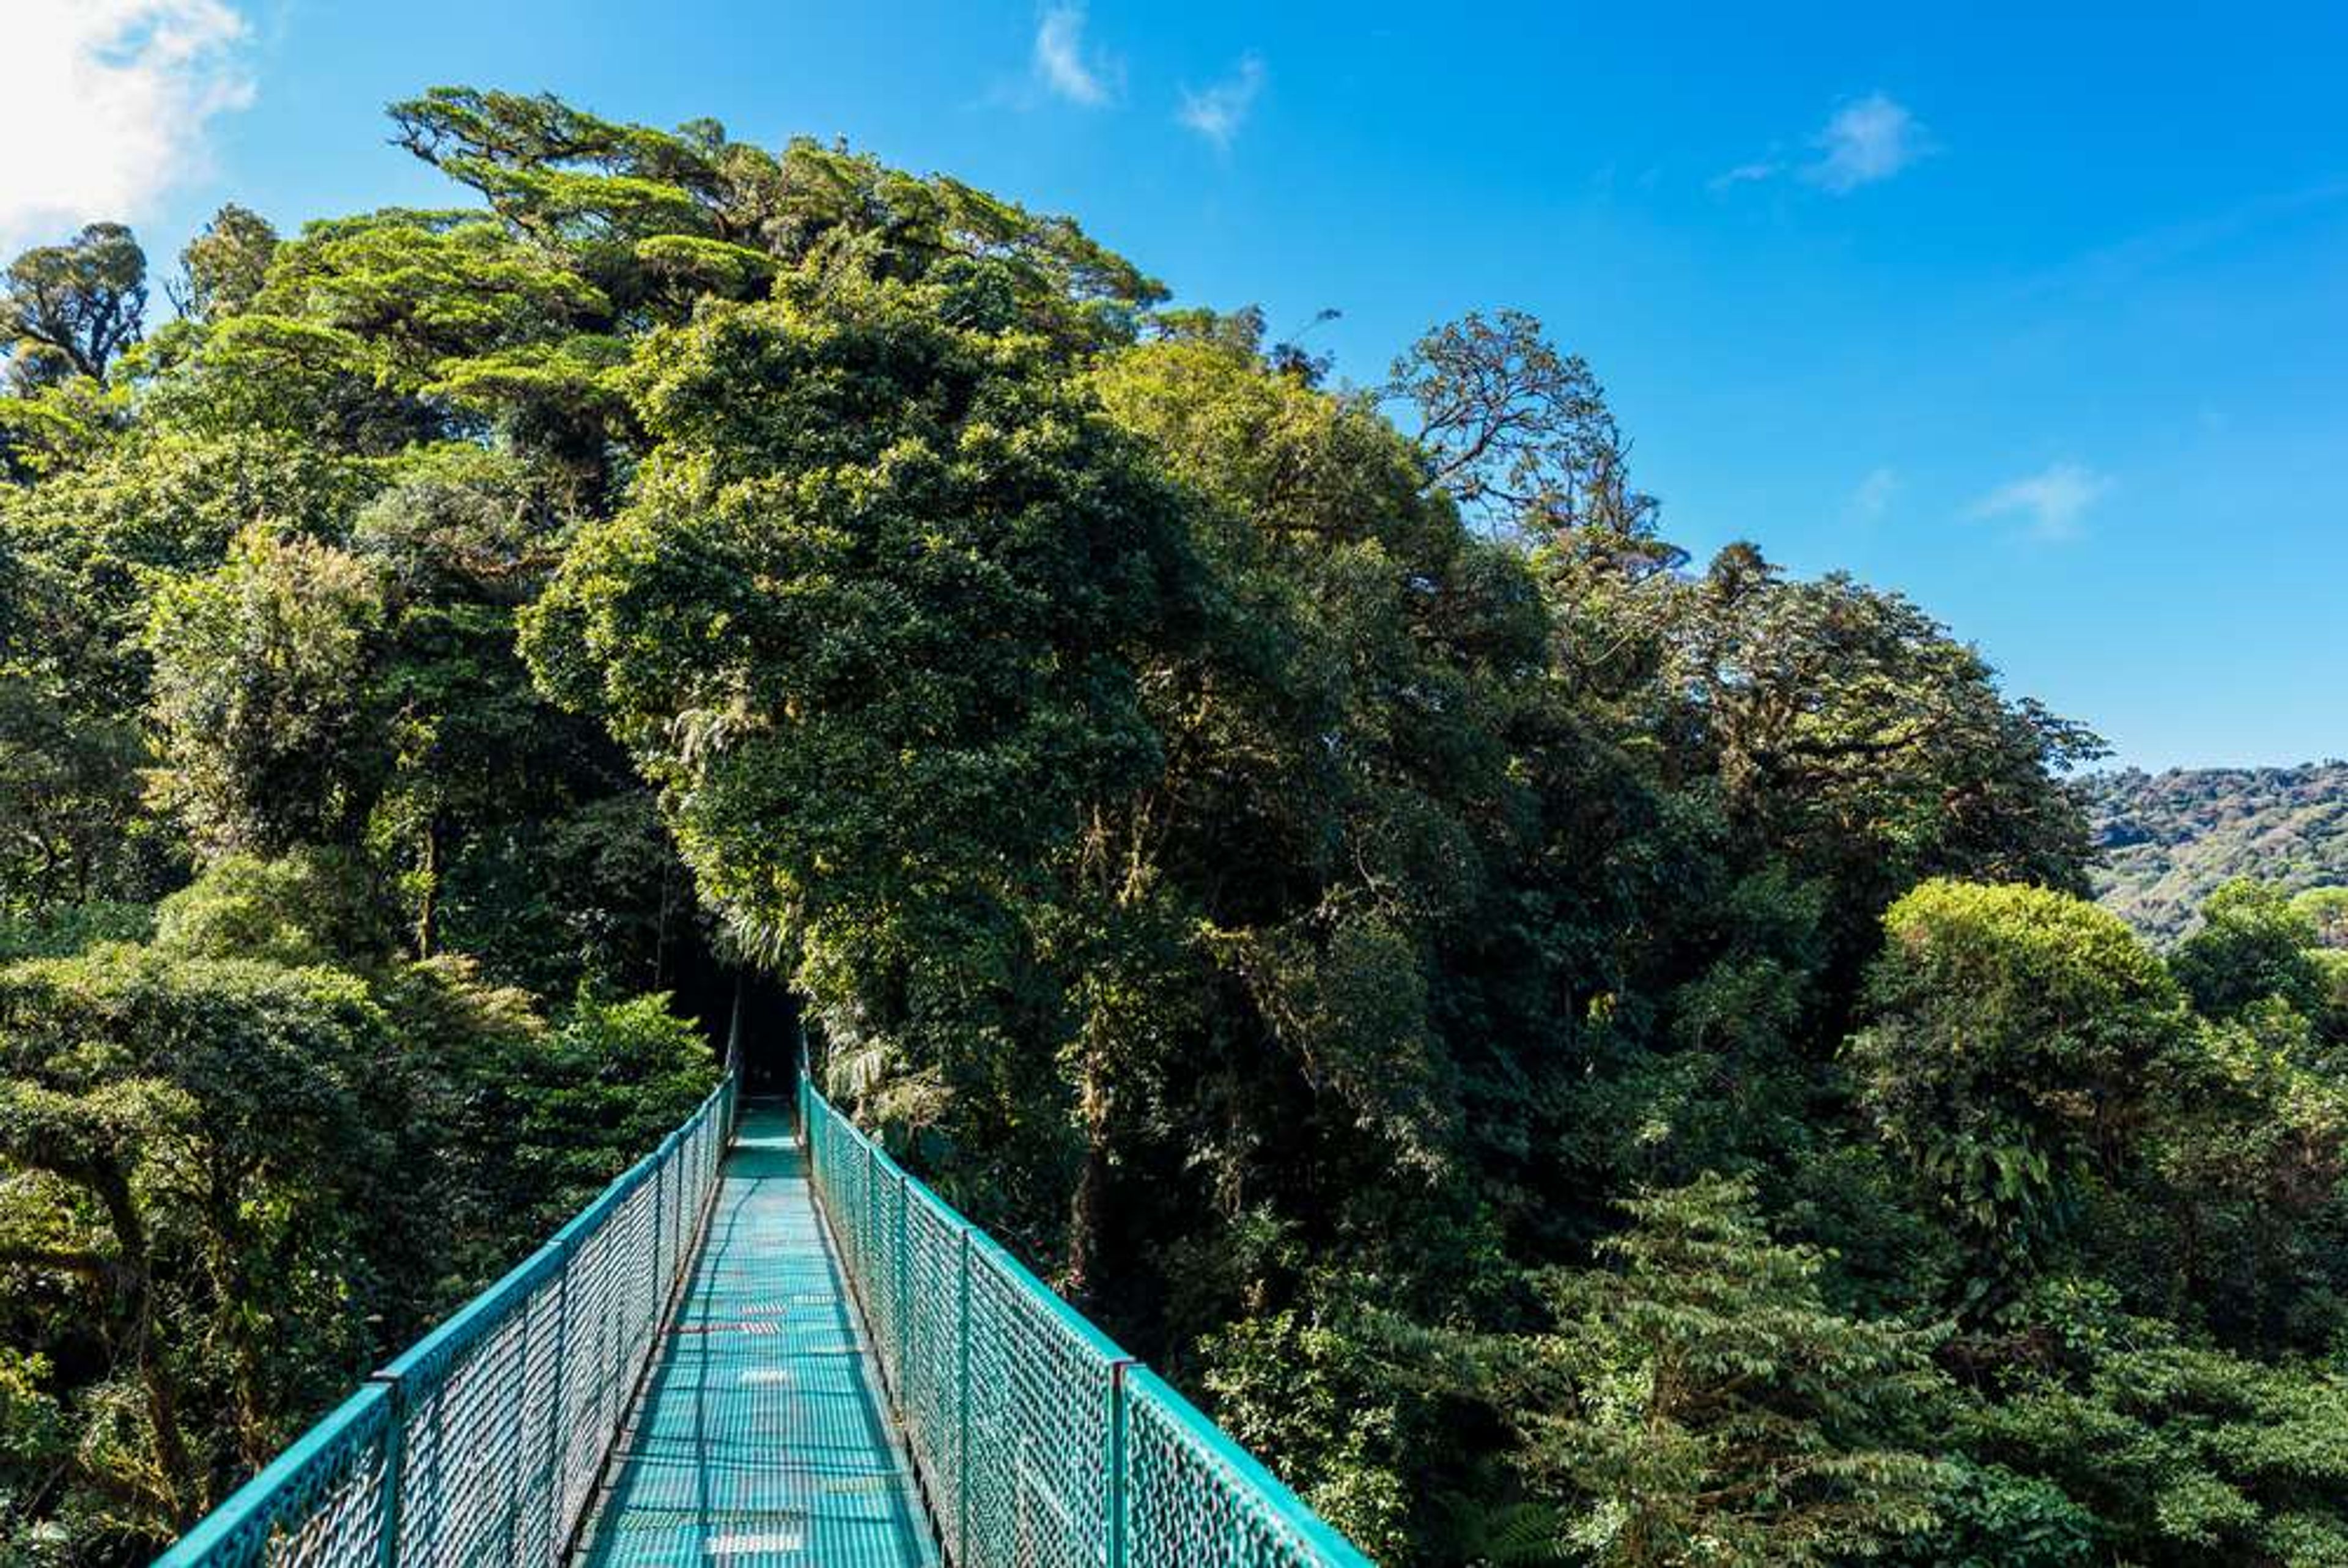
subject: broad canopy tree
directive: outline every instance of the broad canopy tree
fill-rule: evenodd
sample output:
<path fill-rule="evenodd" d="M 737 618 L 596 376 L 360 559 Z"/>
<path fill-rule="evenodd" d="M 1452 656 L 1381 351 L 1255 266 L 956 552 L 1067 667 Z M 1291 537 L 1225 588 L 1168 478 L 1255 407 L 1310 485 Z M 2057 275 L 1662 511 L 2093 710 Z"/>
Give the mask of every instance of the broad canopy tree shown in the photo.
<path fill-rule="evenodd" d="M 102 384 L 117 358 L 142 337 L 148 294 L 146 257 L 129 228 L 118 222 L 88 224 L 67 244 L 32 249 L 11 262 L 0 282 L 0 351 L 5 351 L 11 377 L 21 389 L 41 388 L 77 375 Z"/>
<path fill-rule="evenodd" d="M 1060 384 L 1001 263 L 943 264 L 920 283 L 877 278 L 853 263 L 811 269 L 770 304 L 708 307 L 695 323 L 648 338 L 630 380 L 637 416 L 656 442 L 624 511 L 580 538 L 529 621 L 526 649 L 549 688 L 608 719 L 652 779 L 705 895 L 759 923 L 793 929 L 803 945 L 802 980 L 840 1022 L 886 1044 L 901 1071 L 963 1086 L 1009 1070 L 996 1052 L 1060 1043 L 1050 1015 L 1066 1005 L 1039 978 L 1056 961 L 1049 866 L 1089 815 L 1147 781 L 1161 764 L 1159 740 L 1141 715 L 1137 653 L 1196 617 L 1176 493 L 1138 461 L 1138 447 Z"/>

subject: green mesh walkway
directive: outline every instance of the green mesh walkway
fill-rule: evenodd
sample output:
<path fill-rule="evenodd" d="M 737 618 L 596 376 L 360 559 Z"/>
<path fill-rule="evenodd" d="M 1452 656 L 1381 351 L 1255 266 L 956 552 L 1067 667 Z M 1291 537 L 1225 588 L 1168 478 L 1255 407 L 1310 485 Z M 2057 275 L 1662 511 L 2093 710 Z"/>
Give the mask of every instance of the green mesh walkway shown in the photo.
<path fill-rule="evenodd" d="M 805 1160 L 779 1108 L 747 1105 L 723 1160 L 705 1235 L 677 1311 L 658 1345 L 644 1396 L 619 1440 L 605 1495 L 573 1561 L 592 1565 L 818 1563 L 894 1568 L 937 1561 L 918 1510 L 905 1458 L 880 1399 L 843 1277 L 817 1217 Z"/>
<path fill-rule="evenodd" d="M 156 1568 L 563 1568 L 563 1564 L 928 1568 L 944 1541 L 955 1568 L 1370 1568 L 1366 1559 L 1226 1434 L 916 1179 L 802 1078 L 798 1091 L 805 1151 L 776 1107 L 740 1107 L 730 1071 L 695 1112 L 530 1256 L 355 1390 L 160 1557 Z"/>

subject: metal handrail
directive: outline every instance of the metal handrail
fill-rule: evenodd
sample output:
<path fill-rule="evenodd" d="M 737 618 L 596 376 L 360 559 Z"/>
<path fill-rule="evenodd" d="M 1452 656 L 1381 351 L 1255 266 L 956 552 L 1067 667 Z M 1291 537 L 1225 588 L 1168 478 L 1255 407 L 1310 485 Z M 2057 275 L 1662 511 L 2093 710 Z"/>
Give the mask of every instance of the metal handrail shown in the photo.
<path fill-rule="evenodd" d="M 1162 1378 L 1126 1353 L 998 1245 L 898 1165 L 802 1076 L 799 1110 L 815 1192 L 842 1261 L 933 1522 L 958 1568 L 1365 1568 L 1369 1560 Z"/>
<path fill-rule="evenodd" d="M 686 1122 L 610 1185 L 541 1248 L 377 1373 L 157 1559 L 156 1568 L 245 1568 L 253 1564 L 381 1568 L 412 1561 L 559 1564 L 577 1537 L 673 1298 L 690 1266 L 735 1116 L 737 1082 L 730 1071 Z"/>

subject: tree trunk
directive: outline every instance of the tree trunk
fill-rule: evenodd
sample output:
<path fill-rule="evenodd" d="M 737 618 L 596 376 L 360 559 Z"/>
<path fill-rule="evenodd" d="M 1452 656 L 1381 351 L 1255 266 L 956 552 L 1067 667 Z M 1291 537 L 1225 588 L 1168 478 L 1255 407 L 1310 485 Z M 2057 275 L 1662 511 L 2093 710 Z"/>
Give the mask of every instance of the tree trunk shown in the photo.
<path fill-rule="evenodd" d="M 147 1238 L 125 1172 L 108 1163 L 92 1172 L 92 1184 L 105 1208 L 122 1255 L 122 1317 L 136 1358 L 159 1466 L 169 1491 L 159 1501 L 176 1524 L 189 1526 L 204 1510 L 200 1479 L 178 1424 L 176 1396 L 154 1348 L 150 1269 Z"/>
<path fill-rule="evenodd" d="M 429 958 L 433 954 L 437 942 L 438 850 L 437 822 L 427 821 L 423 834 L 422 853 L 422 888 L 416 927 L 417 953 L 419 958 Z"/>
<path fill-rule="evenodd" d="M 1071 1207 L 1068 1238 L 1067 1292 L 1079 1304 L 1089 1302 L 1097 1290 L 1103 1243 L 1107 1234 L 1110 1160 L 1110 1094 L 1099 1050 L 1086 1050 L 1078 1108 L 1084 1140 L 1082 1161 Z"/>

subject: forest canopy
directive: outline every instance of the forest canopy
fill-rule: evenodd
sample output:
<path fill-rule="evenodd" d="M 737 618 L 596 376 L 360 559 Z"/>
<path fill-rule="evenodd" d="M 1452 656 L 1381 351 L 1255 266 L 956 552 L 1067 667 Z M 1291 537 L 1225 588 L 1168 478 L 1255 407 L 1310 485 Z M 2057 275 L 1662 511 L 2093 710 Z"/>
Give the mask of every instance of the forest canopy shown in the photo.
<path fill-rule="evenodd" d="M 129 229 L 99 223 L 16 260 L 0 292 L 0 1560 L 133 1563 L 201 1514 L 376 1361 L 506 1264 L 683 1114 L 712 1079 L 706 1025 L 737 971 L 775 976 L 801 998 L 826 1087 L 909 1164 L 1177 1383 L 1382 1563 L 2213 1564 L 2348 1563 L 2347 982 L 2334 904 L 2238 882 L 2168 955 L 2087 900 L 2095 851 L 2073 769 L 2101 752 L 2090 730 L 2005 691 L 1982 653 L 1906 599 L 1836 573 L 1804 579 L 1742 542 L 1699 564 L 1673 543 L 1592 367 L 1505 307 L 1434 326 L 1371 385 L 1268 335 L 1260 312 L 1192 306 L 1070 220 L 809 138 L 776 148 L 605 119 L 551 98 L 442 87 L 391 108 L 395 142 L 448 179 L 448 204 L 273 223 L 225 207 L 159 281 Z"/>
<path fill-rule="evenodd" d="M 2193 924 L 2205 900 L 2227 881 L 2248 877 L 2271 881 L 2293 893 L 2348 886 L 2348 763 L 2334 761 L 2289 768 L 2171 770 L 2155 775 L 2136 769 L 2087 774 L 2091 820 L 2102 852 L 2094 876 L 2097 897 L 2158 942 L 2173 941 Z"/>

